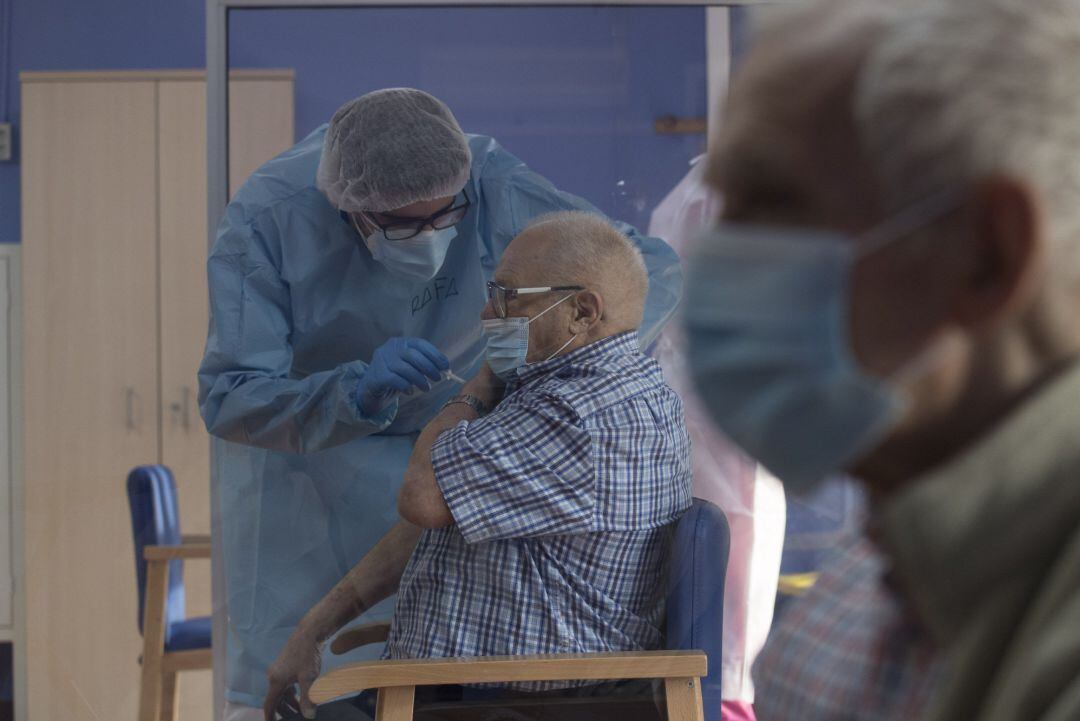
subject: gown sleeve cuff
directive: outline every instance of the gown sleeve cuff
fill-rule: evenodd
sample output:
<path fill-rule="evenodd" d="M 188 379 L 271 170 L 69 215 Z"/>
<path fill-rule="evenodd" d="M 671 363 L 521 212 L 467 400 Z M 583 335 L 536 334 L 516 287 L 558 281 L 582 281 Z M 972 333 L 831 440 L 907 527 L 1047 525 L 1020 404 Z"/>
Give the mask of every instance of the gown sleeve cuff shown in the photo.
<path fill-rule="evenodd" d="M 356 394 L 357 387 L 360 377 L 367 368 L 367 364 L 362 361 L 357 361 L 347 366 L 348 370 L 347 379 L 345 383 L 348 407 L 353 420 L 356 424 L 372 427 L 372 432 L 381 432 L 391 425 L 395 419 L 399 408 L 399 402 L 396 395 L 385 400 L 377 410 L 370 414 L 365 414 L 360 407 Z"/>

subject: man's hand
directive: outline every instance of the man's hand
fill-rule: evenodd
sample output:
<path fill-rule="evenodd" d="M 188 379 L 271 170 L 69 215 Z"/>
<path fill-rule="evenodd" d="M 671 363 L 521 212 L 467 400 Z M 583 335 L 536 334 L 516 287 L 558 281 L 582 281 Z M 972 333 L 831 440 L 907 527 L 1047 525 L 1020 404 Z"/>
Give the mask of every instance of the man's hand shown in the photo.
<path fill-rule="evenodd" d="M 483 402 L 491 409 L 502 399 L 506 385 L 491 369 L 489 365 L 485 362 L 477 374 L 463 386 L 461 393 L 474 396 Z"/>
<path fill-rule="evenodd" d="M 421 534 L 420 528 L 400 520 L 349 572 L 338 584 L 305 615 L 268 672 L 269 687 L 263 708 L 266 721 L 274 721 L 276 714 L 295 714 L 298 710 L 306 718 L 314 718 L 315 706 L 310 700 L 309 691 L 320 671 L 322 643 L 338 632 L 342 627 L 374 605 L 387 598 L 397 591 L 401 577 Z"/>
<path fill-rule="evenodd" d="M 268 673 L 269 689 L 264 701 L 263 709 L 265 721 L 274 721 L 279 715 L 294 714 L 298 711 L 307 719 L 315 718 L 315 705 L 311 701 L 309 695 L 310 688 L 320 673 L 321 665 L 321 645 L 313 635 L 299 627 L 292 635 L 284 648 L 271 666 Z M 299 697 L 295 687 L 299 685 Z"/>

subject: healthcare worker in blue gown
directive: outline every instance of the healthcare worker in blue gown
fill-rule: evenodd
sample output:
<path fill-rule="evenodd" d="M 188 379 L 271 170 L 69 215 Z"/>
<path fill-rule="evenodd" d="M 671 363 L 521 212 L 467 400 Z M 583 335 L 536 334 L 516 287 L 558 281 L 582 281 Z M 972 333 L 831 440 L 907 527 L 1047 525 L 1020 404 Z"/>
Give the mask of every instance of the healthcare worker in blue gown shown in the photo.
<path fill-rule="evenodd" d="M 227 719 L 260 718 L 268 667 L 300 619 L 397 521 L 396 496 L 417 433 L 460 386 L 451 376 L 470 378 L 483 362 L 484 343 L 479 317 L 486 300 L 486 284 L 510 240 L 538 214 L 573 209 L 597 210 L 581 199 L 556 189 L 489 137 L 464 134 L 447 106 L 417 89 L 387 89 L 365 95 L 340 107 L 330 122 L 257 170 L 229 203 L 208 261 L 211 325 L 200 373 L 200 410 L 214 441 L 214 467 L 221 519 L 228 620 Z M 664 242 L 620 225 L 642 250 L 651 277 L 642 343 L 650 344 L 679 302 L 682 280 L 678 258 Z M 385 620 L 392 614 L 392 599 L 368 611 L 364 620 Z M 378 646 L 347 658 L 378 657 Z"/>

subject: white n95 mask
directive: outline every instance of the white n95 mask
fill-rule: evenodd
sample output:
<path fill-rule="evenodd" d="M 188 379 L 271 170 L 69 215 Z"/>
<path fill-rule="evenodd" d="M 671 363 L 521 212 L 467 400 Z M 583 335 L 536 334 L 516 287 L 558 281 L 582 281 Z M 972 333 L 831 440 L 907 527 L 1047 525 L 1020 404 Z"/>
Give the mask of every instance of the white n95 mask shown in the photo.
<path fill-rule="evenodd" d="M 483 331 L 486 337 L 486 361 L 496 375 L 504 381 L 511 381 L 515 376 L 516 370 L 526 364 L 529 344 L 529 324 L 574 295 L 570 294 L 562 298 L 532 318 L 524 317 L 515 317 L 488 319 L 482 321 Z M 576 334 L 545 360 L 550 360 L 575 340 Z"/>
<path fill-rule="evenodd" d="M 381 229 L 363 237 L 365 244 L 371 253 L 374 259 L 396 275 L 415 281 L 426 281 L 432 279 L 443 265 L 450 244 L 457 234 L 456 228 L 452 227 L 446 229 L 422 231 L 414 237 L 403 240 L 389 240 Z"/>
<path fill-rule="evenodd" d="M 725 224 L 706 235 L 691 267 L 685 315 L 690 366 L 699 393 L 720 428 L 748 454 L 763 464 L 794 493 L 805 492 L 832 474 L 849 468 L 882 440 L 901 417 L 908 399 L 900 384 L 887 382 L 862 370 L 853 354 L 849 332 L 850 281 L 855 260 L 909 235 L 956 206 L 953 196 L 939 195 L 916 206 L 856 240 L 839 234 L 794 228 Z"/>

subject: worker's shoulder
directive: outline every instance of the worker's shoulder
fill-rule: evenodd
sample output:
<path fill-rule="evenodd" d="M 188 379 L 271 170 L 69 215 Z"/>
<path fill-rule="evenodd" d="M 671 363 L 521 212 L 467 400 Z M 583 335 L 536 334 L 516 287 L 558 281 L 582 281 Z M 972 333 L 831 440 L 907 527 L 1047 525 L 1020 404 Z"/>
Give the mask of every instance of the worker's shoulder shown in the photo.
<path fill-rule="evenodd" d="M 473 178 L 486 184 L 516 177 L 523 173 L 531 172 L 525 163 L 499 143 L 495 138 L 485 135 L 467 134 L 468 142 L 472 156 L 472 174 Z"/>
<path fill-rule="evenodd" d="M 298 143 L 264 163 L 249 176 L 237 191 L 230 202 L 231 206 L 242 206 L 245 216 L 253 218 L 266 210 L 280 205 L 299 204 L 307 201 L 309 196 L 318 192 L 315 183 L 316 173 L 322 150 L 323 140 L 327 125 L 319 127 Z"/>

